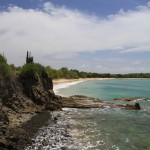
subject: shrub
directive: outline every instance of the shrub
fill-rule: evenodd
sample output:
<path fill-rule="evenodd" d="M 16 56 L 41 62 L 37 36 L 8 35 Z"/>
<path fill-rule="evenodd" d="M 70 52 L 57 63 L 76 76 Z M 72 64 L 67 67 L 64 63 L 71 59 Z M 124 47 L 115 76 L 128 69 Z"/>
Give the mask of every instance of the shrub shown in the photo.
<path fill-rule="evenodd" d="M 32 77 L 35 76 L 36 73 L 41 75 L 41 74 L 45 72 L 45 71 L 44 67 L 40 64 L 36 63 L 29 63 L 25 64 L 22 68 L 21 73 L 21 75 L 28 77 Z"/>
<path fill-rule="evenodd" d="M 9 76 L 10 74 L 10 67 L 7 63 L 7 59 L 3 56 L 0 54 L 0 77 L 4 77 L 5 78 Z"/>
<path fill-rule="evenodd" d="M 0 63 L 5 63 L 6 64 L 7 63 L 7 59 L 5 58 L 6 57 L 0 54 Z"/>
<path fill-rule="evenodd" d="M 40 65 L 42 64 L 36 63 L 35 64 L 36 72 L 41 75 L 44 73 L 46 73 L 44 66 Z"/>
<path fill-rule="evenodd" d="M 8 64 L 2 63 L 0 61 L 0 76 L 4 77 L 5 79 L 5 77 L 9 77 L 10 73 L 10 68 Z"/>
<path fill-rule="evenodd" d="M 27 63 L 29 64 L 26 64 L 22 67 L 21 74 L 24 76 L 30 77 L 35 75 L 36 71 L 35 65 L 31 63 Z"/>

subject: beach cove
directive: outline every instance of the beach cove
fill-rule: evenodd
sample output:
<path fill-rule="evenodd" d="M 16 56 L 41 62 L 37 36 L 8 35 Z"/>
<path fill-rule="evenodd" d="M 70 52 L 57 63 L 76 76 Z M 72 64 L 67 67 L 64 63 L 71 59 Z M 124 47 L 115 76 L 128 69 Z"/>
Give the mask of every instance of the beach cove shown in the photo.
<path fill-rule="evenodd" d="M 138 85 L 132 83 L 129 79 L 124 80 L 112 78 L 82 78 L 70 80 L 62 79 L 53 81 L 51 77 L 50 67 L 45 67 L 38 63 L 34 63 L 31 54 L 27 50 L 26 64 L 19 68 L 7 64 L 7 60 L 4 55 L 0 55 L 1 67 L 4 66 L 0 73 L 0 149 L 5 150 L 35 150 L 39 149 L 43 150 L 52 149 L 66 149 L 74 150 L 83 149 L 105 149 L 118 146 L 112 142 L 112 138 L 108 137 L 111 144 L 106 143 L 105 140 L 106 135 L 111 135 L 109 132 L 105 134 L 99 131 L 99 127 L 105 130 L 111 127 L 105 128 L 106 124 L 102 125 L 96 122 L 100 119 L 95 119 L 95 117 L 98 112 L 98 118 L 103 117 L 102 120 L 106 120 L 107 116 L 100 115 L 104 112 L 112 114 L 118 110 L 121 112 L 144 112 L 145 117 L 149 116 L 145 112 L 149 114 L 149 107 L 143 107 L 139 101 L 145 102 L 146 105 L 149 101 L 149 95 L 146 95 L 145 89 L 149 90 L 149 80 L 138 80 L 146 83 L 137 83 L 138 79 L 134 79 Z M 128 91 L 131 91 L 131 95 L 122 95 L 127 90 L 124 89 L 129 89 Z M 98 132 L 98 138 L 95 139 L 97 130 Z M 135 93 L 135 97 L 131 97 L 133 92 Z M 94 125 L 95 131 L 90 129 Z M 66 67 L 61 70 L 63 71 L 67 71 Z M 84 72 L 87 76 L 92 74 Z M 120 95 L 116 96 L 116 90 Z M 143 92 L 143 96 L 137 95 Z M 101 74 L 107 77 L 108 74 Z M 144 144 L 147 148 L 150 145 Z M 118 84 L 113 82 L 123 82 Z M 92 135 L 92 142 L 90 136 L 87 135 Z M 135 87 L 140 87 L 140 89 L 136 89 Z M 144 85 L 144 88 L 139 86 Z M 110 94 L 115 94 L 114 97 Z M 72 71 L 68 70 L 71 74 Z M 114 114 L 110 117 L 113 118 Z M 146 129 L 148 132 L 149 128 Z M 118 133 L 117 129 L 115 132 Z M 103 138 L 104 142 L 101 141 Z M 91 132 L 84 132 L 89 131 Z"/>
<path fill-rule="evenodd" d="M 99 0 L 31 0 L 0 0 L 0 150 L 150 150 L 150 58 L 150 0 L 126 0 L 122 1 L 118 0 L 109 1 Z"/>
<path fill-rule="evenodd" d="M 81 91 L 84 96 L 92 91 L 90 91 L 99 81 L 102 87 L 107 87 L 107 92 L 100 88 L 98 92 L 103 91 L 104 95 L 101 92 L 101 97 L 106 100 L 108 99 L 107 103 L 108 102 L 112 102 L 112 99 L 120 97 L 119 101 L 113 100 L 114 103 L 119 104 L 125 104 L 125 105 L 129 104 L 133 105 L 134 103 L 139 102 L 142 110 L 128 110 L 120 109 L 119 107 L 115 108 L 109 105 L 102 109 L 97 108 L 91 109 L 74 109 L 70 110 L 71 118 L 73 115 L 73 119 L 71 119 L 71 125 L 73 128 L 72 133 L 76 140 L 77 138 L 80 144 L 82 145 L 83 149 L 126 149 L 150 149 L 149 141 L 148 143 L 150 137 L 148 133 L 150 132 L 149 121 L 150 123 L 150 112 L 149 89 L 150 89 L 149 85 L 150 79 L 129 79 L 109 80 L 111 81 L 105 80 L 98 80 L 98 82 L 93 80 L 91 81 L 76 83 L 78 84 L 72 83 L 74 85 L 67 88 L 62 87 L 62 89 L 58 90 L 58 94 L 70 96 L 73 90 L 77 95 L 81 93 Z M 113 93 L 118 93 L 122 93 L 122 95 L 110 95 Z M 137 98 L 130 100 L 129 97 L 134 97 L 136 96 Z M 128 97 L 128 101 L 126 101 L 124 93 Z M 148 99 L 143 101 L 142 97 L 144 97 Z M 110 87 L 113 88 L 114 91 L 110 91 Z M 107 98 L 105 98 L 106 92 L 107 94 Z M 90 90 L 86 93 L 83 93 L 88 90 Z M 90 88 L 85 88 L 90 86 Z M 68 83 L 63 83 L 66 84 Z"/>
<path fill-rule="evenodd" d="M 54 81 L 54 86 L 53 88 L 56 95 L 57 101 L 61 106 L 63 111 L 59 110 L 51 111 L 47 110 L 42 112 L 36 108 L 35 113 L 26 113 L 20 117 L 20 123 L 18 124 L 19 128 L 15 130 L 11 131 L 11 140 L 15 140 L 25 146 L 24 150 L 35 150 L 39 149 L 44 150 L 50 149 L 54 149 L 76 150 L 80 149 L 82 150 L 111 149 L 116 150 L 121 149 L 140 149 L 149 149 L 149 126 L 148 126 L 150 119 L 149 102 L 148 98 L 144 100 L 137 98 L 128 98 L 129 102 L 123 99 L 110 101 L 108 96 L 108 101 L 105 99 L 100 99 L 87 94 L 82 90 L 86 91 L 92 89 L 96 90 L 94 86 L 99 83 L 102 87 L 116 85 L 114 89 L 119 86 L 119 89 L 126 86 L 121 84 L 129 82 L 135 82 L 139 80 L 135 79 L 124 80 L 108 79 L 82 79 L 74 80 L 60 80 Z M 137 109 L 134 105 L 136 102 L 140 102 L 141 109 Z M 108 87 L 107 88 L 107 96 L 115 91 L 110 92 Z M 150 80 L 140 80 L 148 83 Z M 70 94 L 65 97 L 66 91 Z M 23 117 L 28 118 L 28 120 L 24 120 Z M 78 91 L 82 92 L 82 97 Z M 102 91 L 104 92 L 101 88 L 98 92 Z M 126 93 L 124 89 L 122 93 Z M 73 97 L 71 92 L 74 92 Z M 115 83 L 116 81 L 121 83 Z M 28 114 L 28 117 L 24 116 Z M 23 129 L 26 132 L 22 132 Z M 99 96 L 103 96 L 102 94 Z M 39 111 L 37 114 L 37 110 Z M 16 136 L 19 138 L 18 140 Z M 52 91 L 49 92 L 53 93 Z"/>
<path fill-rule="evenodd" d="M 41 131 L 35 140 L 34 146 L 33 150 L 40 146 L 44 149 L 51 147 L 51 149 L 59 149 L 62 147 L 65 149 L 70 149 L 70 150 L 74 149 L 92 150 L 90 149 L 96 150 L 101 149 L 103 150 L 108 149 L 117 150 L 121 149 L 126 150 L 135 149 L 149 149 L 149 133 L 148 135 L 150 129 L 148 125 L 150 120 L 149 111 L 149 106 L 146 110 L 142 105 L 142 110 L 124 109 L 122 106 L 122 102 L 124 107 L 128 103 L 120 101 L 121 104 L 116 104 L 114 107 L 110 102 L 106 102 L 106 104 L 101 107 L 92 106 L 91 101 L 96 103 L 97 99 L 95 98 L 93 99 L 89 97 L 84 97 L 80 96 L 71 98 L 76 101 L 78 98 L 81 103 L 82 99 L 84 103 L 88 102 L 92 108 L 88 107 L 82 108 L 72 108 L 71 105 L 69 109 L 64 107 L 62 112 L 57 112 L 57 119 L 55 120 L 57 123 L 55 128 L 58 130 L 59 134 L 51 136 L 49 130 L 56 130 L 50 125 L 38 131 Z M 86 82 L 88 80 L 64 80 L 59 80 L 59 83 L 54 81 L 54 90 L 58 95 L 60 90 L 64 91 L 64 89 L 68 90 L 73 87 L 77 86 L 84 81 Z M 137 101 L 139 102 L 144 100 L 134 100 L 136 99 L 130 101 L 131 105 Z M 64 132 L 64 129 L 67 134 L 67 137 L 61 135 L 61 131 Z M 45 145 L 44 147 L 42 141 L 47 141 Z M 101 80 L 96 79 L 96 81 L 106 81 L 105 79 Z M 91 79 L 90 82 L 94 82 Z M 30 149 L 31 147 L 26 148 Z"/>

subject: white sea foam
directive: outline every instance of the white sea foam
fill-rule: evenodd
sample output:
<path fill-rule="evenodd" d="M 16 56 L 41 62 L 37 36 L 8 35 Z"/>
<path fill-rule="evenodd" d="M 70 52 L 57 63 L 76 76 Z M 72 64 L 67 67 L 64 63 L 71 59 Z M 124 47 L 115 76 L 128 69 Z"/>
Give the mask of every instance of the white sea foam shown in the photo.
<path fill-rule="evenodd" d="M 84 81 L 75 81 L 73 82 L 62 83 L 55 85 L 54 85 L 53 89 L 56 94 L 58 93 L 60 89 L 69 88 L 67 87 L 75 85 Z"/>
<path fill-rule="evenodd" d="M 37 149 L 44 150 L 57 150 L 66 149 L 70 150 L 75 149 L 75 150 L 79 149 L 78 144 L 77 142 L 76 144 L 70 134 L 69 123 L 69 119 L 67 115 L 63 112 L 57 111 L 58 112 L 53 112 L 52 118 L 50 120 L 48 125 L 46 126 L 44 126 L 37 131 L 37 134 L 32 140 L 33 143 L 24 148 L 26 149 L 24 150 L 39 150 Z M 54 119 L 56 116 L 57 120 Z"/>

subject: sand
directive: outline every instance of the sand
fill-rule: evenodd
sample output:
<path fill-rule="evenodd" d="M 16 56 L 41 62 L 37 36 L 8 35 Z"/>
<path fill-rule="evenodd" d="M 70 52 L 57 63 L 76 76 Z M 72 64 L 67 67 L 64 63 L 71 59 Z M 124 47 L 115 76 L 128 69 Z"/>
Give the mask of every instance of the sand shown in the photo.
<path fill-rule="evenodd" d="M 54 79 L 53 82 L 54 86 L 58 84 L 65 83 L 73 82 L 82 81 L 95 80 L 108 80 L 117 79 L 115 78 L 81 78 L 77 79 Z"/>
<path fill-rule="evenodd" d="M 67 88 L 67 87 L 78 84 L 78 83 L 91 80 L 111 80 L 116 78 L 80 78 L 78 79 L 59 79 L 53 80 L 53 86 L 54 84 L 53 89 L 55 94 L 59 94 L 60 96 L 64 96 L 65 95 L 61 95 L 59 93 L 59 89 Z"/>

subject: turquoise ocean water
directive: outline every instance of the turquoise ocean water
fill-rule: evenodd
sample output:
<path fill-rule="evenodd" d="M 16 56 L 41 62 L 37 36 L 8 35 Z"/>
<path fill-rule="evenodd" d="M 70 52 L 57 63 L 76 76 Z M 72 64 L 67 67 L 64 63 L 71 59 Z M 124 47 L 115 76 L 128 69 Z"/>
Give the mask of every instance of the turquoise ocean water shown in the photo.
<path fill-rule="evenodd" d="M 142 109 L 140 111 L 130 110 L 125 110 L 116 108 L 114 109 L 107 107 L 103 109 L 88 109 L 84 110 L 80 109 L 71 109 L 69 112 L 70 118 L 70 125 L 73 136 L 77 141 L 83 150 L 150 150 L 150 81 L 146 79 L 142 80 L 138 79 L 134 80 L 132 79 L 126 80 L 95 80 L 82 82 L 68 87 L 67 88 L 59 89 L 58 94 L 67 96 L 74 95 L 84 95 L 102 99 L 108 101 L 115 102 L 112 98 L 129 97 L 141 97 L 149 99 L 148 101 L 140 100 L 137 101 L 140 103 Z M 122 103 L 126 104 L 128 102 L 118 101 L 115 103 Z M 135 102 L 129 102 L 134 104 Z"/>

